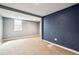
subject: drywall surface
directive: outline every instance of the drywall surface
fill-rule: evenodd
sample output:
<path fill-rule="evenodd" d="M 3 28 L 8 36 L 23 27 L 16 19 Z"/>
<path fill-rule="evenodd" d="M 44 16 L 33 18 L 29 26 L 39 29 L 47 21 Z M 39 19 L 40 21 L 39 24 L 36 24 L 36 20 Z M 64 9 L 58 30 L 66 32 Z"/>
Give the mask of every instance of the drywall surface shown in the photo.
<path fill-rule="evenodd" d="M 12 38 L 21 37 L 28 36 L 35 35 L 39 33 L 38 30 L 39 32 L 38 27 L 38 22 L 34 22 L 25 20 L 22 20 L 22 31 L 14 31 L 14 19 L 10 18 L 3 17 L 3 39 Z"/>
<path fill-rule="evenodd" d="M 46 40 L 60 45 L 73 49 L 77 51 L 79 51 L 79 4 L 73 6 L 62 10 L 51 14 L 47 16 L 43 17 L 42 24 L 43 24 L 42 29 L 43 27 L 42 32 L 43 32 L 42 35 L 43 37 L 42 38 Z"/>
<path fill-rule="evenodd" d="M 2 38 L 3 32 L 2 34 L 3 30 L 2 32 L 3 28 L 3 21 L 1 15 L 0 18 L 0 43 L 2 42 Z"/>

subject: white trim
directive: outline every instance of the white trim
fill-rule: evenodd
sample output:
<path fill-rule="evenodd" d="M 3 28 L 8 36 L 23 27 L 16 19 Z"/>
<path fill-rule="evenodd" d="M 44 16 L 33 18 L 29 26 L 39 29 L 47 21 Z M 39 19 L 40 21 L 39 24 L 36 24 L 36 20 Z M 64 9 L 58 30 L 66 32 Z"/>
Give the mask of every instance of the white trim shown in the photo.
<path fill-rule="evenodd" d="M 59 47 L 70 51 L 74 53 L 79 54 L 79 51 L 76 51 L 72 49 L 59 45 L 48 41 L 43 39 L 43 41 L 44 41 L 48 43 Z"/>
<path fill-rule="evenodd" d="M 37 34 L 35 35 L 26 36 L 20 37 L 11 38 L 3 39 L 4 40 L 14 40 L 19 39 L 28 38 L 39 37 L 39 34 Z"/>
<path fill-rule="evenodd" d="M 40 24 L 40 38 L 42 41 L 42 19 L 41 17 Z"/>

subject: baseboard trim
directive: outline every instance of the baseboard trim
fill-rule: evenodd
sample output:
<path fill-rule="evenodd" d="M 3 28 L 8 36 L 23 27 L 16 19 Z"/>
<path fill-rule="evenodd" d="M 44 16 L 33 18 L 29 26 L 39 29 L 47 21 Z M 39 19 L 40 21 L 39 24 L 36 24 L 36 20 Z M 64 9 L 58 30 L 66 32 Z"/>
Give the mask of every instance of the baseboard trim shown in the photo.
<path fill-rule="evenodd" d="M 59 45 L 48 41 L 43 39 L 43 41 L 48 43 L 59 47 L 65 49 L 74 53 L 79 54 L 79 51 L 76 51 L 72 49 Z"/>
<path fill-rule="evenodd" d="M 11 38 L 3 39 L 4 40 L 13 40 L 20 39 L 27 38 L 38 37 L 40 35 L 38 34 L 36 35 L 32 35 L 20 37 Z"/>

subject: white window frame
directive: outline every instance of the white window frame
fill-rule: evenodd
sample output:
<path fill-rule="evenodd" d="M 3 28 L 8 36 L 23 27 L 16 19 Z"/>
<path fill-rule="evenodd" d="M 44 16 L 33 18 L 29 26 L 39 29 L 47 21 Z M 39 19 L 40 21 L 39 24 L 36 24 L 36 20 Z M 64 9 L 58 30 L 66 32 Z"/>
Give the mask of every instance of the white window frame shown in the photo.
<path fill-rule="evenodd" d="M 14 31 L 22 31 L 22 20 L 16 19 L 14 19 Z"/>

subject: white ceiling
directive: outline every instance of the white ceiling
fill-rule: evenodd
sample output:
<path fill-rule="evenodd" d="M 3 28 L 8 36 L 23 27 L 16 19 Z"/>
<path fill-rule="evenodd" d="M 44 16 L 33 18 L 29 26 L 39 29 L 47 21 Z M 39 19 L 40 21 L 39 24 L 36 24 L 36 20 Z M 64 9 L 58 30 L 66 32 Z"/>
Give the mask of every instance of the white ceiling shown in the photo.
<path fill-rule="evenodd" d="M 63 9 L 71 6 L 75 4 L 76 3 L 2 3 L 2 5 L 3 5 L 17 9 L 31 13 L 41 16 L 44 16 L 55 12 Z"/>
<path fill-rule="evenodd" d="M 12 18 L 20 20 L 26 20 L 30 21 L 39 22 L 41 21 L 41 18 L 29 15 L 21 13 L 8 10 L 0 8 L 0 16 L 11 18 Z"/>

